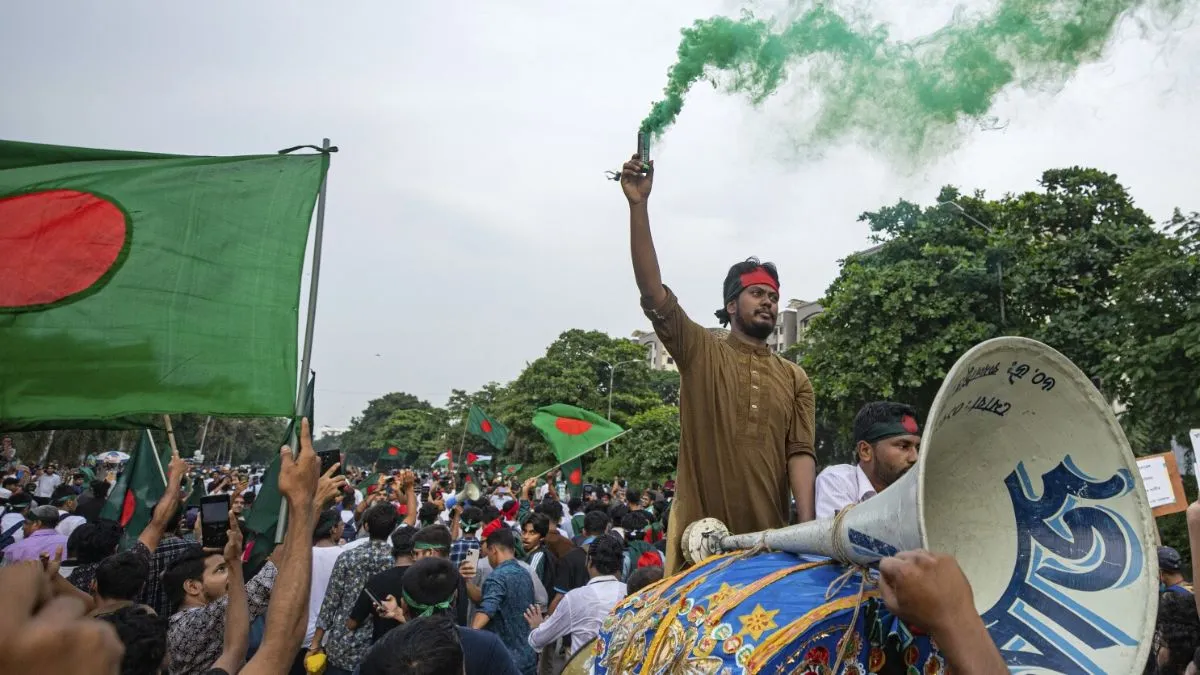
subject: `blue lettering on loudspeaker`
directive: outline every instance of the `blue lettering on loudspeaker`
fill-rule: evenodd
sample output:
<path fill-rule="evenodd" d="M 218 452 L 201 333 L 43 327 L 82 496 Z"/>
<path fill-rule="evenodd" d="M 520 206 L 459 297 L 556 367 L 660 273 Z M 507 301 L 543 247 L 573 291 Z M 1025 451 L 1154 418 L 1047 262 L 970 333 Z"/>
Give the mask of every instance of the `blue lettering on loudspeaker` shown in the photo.
<path fill-rule="evenodd" d="M 982 618 L 1012 672 L 1027 672 L 1027 668 L 1070 675 L 1104 675 L 1104 670 L 1087 655 L 1093 651 L 1113 647 L 1136 647 L 1138 640 L 1070 597 L 1066 592 L 1096 592 L 1128 586 L 1138 580 L 1144 568 L 1143 552 L 1137 534 L 1126 518 L 1097 502 L 1123 496 L 1135 488 L 1134 478 L 1126 468 L 1104 481 L 1088 477 L 1067 457 L 1057 467 L 1042 476 L 1042 493 L 1039 498 L 1022 463 L 1005 480 L 1013 505 L 1017 531 L 1017 557 L 1013 574 L 1001 598 Z"/>
<path fill-rule="evenodd" d="M 887 543 L 852 528 L 848 528 L 847 535 L 850 543 L 856 552 L 867 557 L 886 557 L 895 556 L 898 552 L 897 548 Z"/>

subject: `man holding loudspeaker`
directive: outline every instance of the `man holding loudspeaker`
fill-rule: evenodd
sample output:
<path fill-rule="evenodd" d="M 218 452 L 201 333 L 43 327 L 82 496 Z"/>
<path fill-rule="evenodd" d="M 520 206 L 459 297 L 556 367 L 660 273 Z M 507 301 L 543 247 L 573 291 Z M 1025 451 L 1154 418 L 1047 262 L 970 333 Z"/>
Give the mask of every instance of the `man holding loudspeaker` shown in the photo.
<path fill-rule="evenodd" d="M 885 401 L 867 403 L 857 414 L 853 424 L 855 463 L 829 466 L 816 477 L 816 517 L 821 518 L 831 517 L 848 506 L 863 502 L 894 483 L 916 464 L 921 437 L 915 409 L 905 404 Z"/>
<path fill-rule="evenodd" d="M 772 353 L 765 340 L 775 331 L 779 299 L 779 277 L 774 265 L 752 258 L 734 265 L 725 279 L 719 321 L 730 326 L 729 338 L 721 340 L 686 315 L 674 294 L 663 284 L 650 229 L 647 205 L 655 172 L 637 154 L 623 168 L 619 181 L 629 204 L 632 263 L 644 311 L 678 368 L 681 376 L 680 409 L 681 438 L 678 461 L 677 490 L 671 509 L 665 572 L 671 575 L 683 566 L 681 542 L 684 527 L 704 517 L 720 518 L 734 533 L 785 527 L 789 522 L 790 497 L 794 496 L 800 523 L 814 518 L 814 393 L 808 377 L 800 367 Z"/>

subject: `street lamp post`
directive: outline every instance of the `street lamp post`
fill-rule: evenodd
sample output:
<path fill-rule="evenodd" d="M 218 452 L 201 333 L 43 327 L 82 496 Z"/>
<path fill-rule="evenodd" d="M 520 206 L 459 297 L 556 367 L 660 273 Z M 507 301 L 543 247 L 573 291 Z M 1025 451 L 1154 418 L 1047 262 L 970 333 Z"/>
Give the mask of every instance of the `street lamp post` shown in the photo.
<path fill-rule="evenodd" d="M 620 366 L 638 362 L 640 359 L 629 360 L 620 362 L 613 364 L 605 360 L 594 357 L 593 358 L 608 367 L 610 374 L 610 378 L 608 390 L 607 419 L 611 422 L 612 402 L 613 392 L 615 377 L 615 370 Z M 609 443 L 605 442 L 605 455 L 609 457 Z"/>
<path fill-rule="evenodd" d="M 952 201 L 938 202 L 938 206 L 952 206 L 962 216 L 985 230 L 990 235 L 994 234 L 994 229 L 985 224 L 970 214 L 966 209 L 956 202 Z M 999 293 L 999 302 L 1000 322 L 1002 326 L 1006 325 L 1004 292 L 1002 262 L 999 255 L 997 258 L 997 273 Z"/>

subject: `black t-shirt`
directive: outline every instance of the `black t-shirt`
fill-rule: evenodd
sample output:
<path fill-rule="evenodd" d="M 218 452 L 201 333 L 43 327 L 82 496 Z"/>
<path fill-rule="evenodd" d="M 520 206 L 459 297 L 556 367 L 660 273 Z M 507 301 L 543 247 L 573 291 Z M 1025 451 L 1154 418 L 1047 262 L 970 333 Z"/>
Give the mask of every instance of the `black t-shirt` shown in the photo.
<path fill-rule="evenodd" d="M 401 625 L 398 621 L 378 616 L 375 612 L 371 598 L 363 590 L 357 599 L 349 617 L 362 626 L 368 616 L 373 617 L 372 643 L 376 642 L 390 630 Z M 399 602 L 403 594 L 402 579 L 408 566 L 390 568 L 373 576 L 364 585 L 378 600 L 383 601 L 390 594 Z M 465 581 L 460 577 L 454 609 L 454 619 L 457 626 L 469 626 L 469 599 Z"/>
<path fill-rule="evenodd" d="M 465 675 L 520 675 L 510 653 L 498 636 L 488 631 L 481 631 L 459 626 L 458 630 L 464 657 Z"/>
<path fill-rule="evenodd" d="M 553 592 L 551 596 L 555 594 L 563 594 L 587 584 L 590 578 L 587 569 L 587 551 L 581 547 L 577 547 L 565 554 L 557 563 Z"/>
<path fill-rule="evenodd" d="M 380 601 L 385 600 L 389 594 L 394 596 L 399 603 L 403 593 L 402 578 L 408 566 L 390 568 L 369 578 L 365 585 L 365 590 L 360 593 L 349 616 L 353 620 L 361 626 L 369 616 L 373 618 L 372 643 L 377 641 L 390 630 L 401 625 L 400 622 L 378 616 L 375 611 L 372 599 L 367 593 L 367 589 Z"/>

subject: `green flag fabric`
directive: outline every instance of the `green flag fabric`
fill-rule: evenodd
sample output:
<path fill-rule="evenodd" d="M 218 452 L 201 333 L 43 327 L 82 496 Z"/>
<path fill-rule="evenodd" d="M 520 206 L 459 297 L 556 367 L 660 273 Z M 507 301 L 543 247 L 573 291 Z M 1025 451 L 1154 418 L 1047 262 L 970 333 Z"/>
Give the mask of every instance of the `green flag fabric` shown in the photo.
<path fill-rule="evenodd" d="M 154 445 L 148 430 L 143 430 L 138 446 L 132 453 L 115 485 L 111 490 L 100 514 L 100 518 L 119 522 L 124 528 L 122 547 L 127 548 L 135 542 L 151 520 L 154 506 L 165 495 L 166 485 L 163 473 L 158 464 Z"/>
<path fill-rule="evenodd" d="M 512 464 L 506 465 L 503 469 L 503 474 L 506 476 L 511 476 L 515 475 L 520 472 L 523 467 L 523 464 Z"/>
<path fill-rule="evenodd" d="M 579 456 L 562 465 L 562 469 L 566 482 L 568 496 L 572 498 L 582 498 L 583 492 L 583 473 L 582 460 Z"/>
<path fill-rule="evenodd" d="M 480 408 L 473 405 L 468 412 L 467 429 L 470 433 L 485 439 L 494 447 L 504 451 L 509 431 L 503 424 L 491 418 Z"/>
<path fill-rule="evenodd" d="M 328 166 L 328 153 L 230 157 L 181 156 L 78 148 L 0 141 L 0 306 L 0 429 L 132 426 L 132 416 L 147 413 L 201 413 L 252 416 L 288 416 L 293 414 L 296 379 L 299 292 L 311 214 Z"/>
<path fill-rule="evenodd" d="M 565 404 L 555 404 L 537 409 L 531 422 L 541 433 L 553 451 L 559 463 L 564 464 L 611 440 L 625 432 L 622 428 L 593 412 Z"/>
<path fill-rule="evenodd" d="M 261 487 L 251 507 L 245 517 L 246 528 L 253 533 L 253 545 L 251 549 L 251 566 L 261 564 L 274 548 L 277 528 L 280 518 L 282 498 L 278 485 L 280 468 L 280 460 L 277 454 L 263 475 Z M 315 377 L 315 373 L 309 380 L 305 390 L 304 415 L 310 422 L 310 429 L 316 428 L 313 420 Z M 294 417 L 289 423 L 280 444 L 280 446 L 290 444 L 292 435 L 297 428 L 298 422 Z"/>

